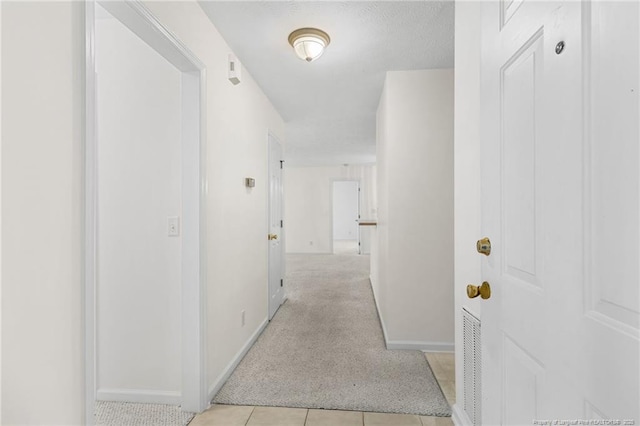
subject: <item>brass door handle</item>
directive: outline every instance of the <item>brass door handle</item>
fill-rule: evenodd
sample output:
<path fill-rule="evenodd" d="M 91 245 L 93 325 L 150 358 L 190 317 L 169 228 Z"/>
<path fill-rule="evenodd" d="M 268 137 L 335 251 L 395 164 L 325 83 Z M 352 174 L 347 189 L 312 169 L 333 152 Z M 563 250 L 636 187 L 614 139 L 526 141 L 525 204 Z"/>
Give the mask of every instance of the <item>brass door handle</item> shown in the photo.
<path fill-rule="evenodd" d="M 477 248 L 478 253 L 485 254 L 483 255 L 489 256 L 491 252 L 491 243 L 489 238 L 485 237 L 480 240 L 477 241 L 476 250 Z"/>
<path fill-rule="evenodd" d="M 469 298 L 474 298 L 479 296 L 483 299 L 488 299 L 491 295 L 491 291 L 489 283 L 485 281 L 479 286 L 474 285 L 470 284 L 467 287 L 467 294 Z"/>
<path fill-rule="evenodd" d="M 278 235 L 276 234 L 268 234 L 268 240 L 276 240 L 278 239 Z"/>

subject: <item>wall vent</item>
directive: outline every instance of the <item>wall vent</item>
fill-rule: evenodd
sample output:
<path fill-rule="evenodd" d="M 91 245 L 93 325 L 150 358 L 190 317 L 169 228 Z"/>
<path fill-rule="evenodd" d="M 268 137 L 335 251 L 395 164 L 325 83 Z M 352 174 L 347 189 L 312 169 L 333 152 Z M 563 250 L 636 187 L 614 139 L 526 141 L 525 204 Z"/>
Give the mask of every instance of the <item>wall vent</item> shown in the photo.
<path fill-rule="evenodd" d="M 481 424 L 481 344 L 480 321 L 473 315 L 463 308 L 462 312 L 463 320 L 463 377 L 464 385 L 463 408 L 471 422 L 473 426 Z"/>

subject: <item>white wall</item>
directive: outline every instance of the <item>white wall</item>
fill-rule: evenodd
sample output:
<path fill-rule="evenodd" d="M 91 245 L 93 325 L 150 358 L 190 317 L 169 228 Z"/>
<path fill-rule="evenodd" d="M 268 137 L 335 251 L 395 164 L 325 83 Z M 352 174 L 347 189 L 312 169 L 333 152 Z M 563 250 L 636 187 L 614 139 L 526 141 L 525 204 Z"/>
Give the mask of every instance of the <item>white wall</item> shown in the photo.
<path fill-rule="evenodd" d="M 356 240 L 358 236 L 359 192 L 359 181 L 335 181 L 333 184 L 333 240 Z"/>
<path fill-rule="evenodd" d="M 212 395 L 222 383 L 258 331 L 266 324 L 268 292 L 267 257 L 267 182 L 267 140 L 268 128 L 281 141 L 286 144 L 282 119 L 246 69 L 242 69 L 242 82 L 235 87 L 227 79 L 228 54 L 231 50 L 196 2 L 149 2 L 144 3 L 169 30 L 177 36 L 206 66 L 207 110 L 207 288 L 206 310 L 208 314 L 206 326 L 207 346 L 207 382 Z M 244 177 L 255 177 L 256 187 L 248 191 L 244 185 Z M 241 313 L 246 310 L 246 325 L 241 326 Z M 251 267 L 247 267 L 247 259 L 251 259 Z"/>
<path fill-rule="evenodd" d="M 464 1 L 455 3 L 455 104 L 454 174 L 455 212 L 454 217 L 455 239 L 455 310 L 456 362 L 456 399 L 461 402 L 463 398 L 463 348 L 461 311 L 464 306 L 479 318 L 481 304 L 479 299 L 469 299 L 466 295 L 466 285 L 472 283 L 478 284 L 481 277 L 481 255 L 476 252 L 475 242 L 482 237 L 480 233 L 480 158 L 479 134 L 480 92 L 480 56 L 481 42 L 480 17 L 481 2 Z"/>
<path fill-rule="evenodd" d="M 84 423 L 83 286 L 83 213 L 84 29 L 83 2 L 26 3 L 2 1 L 2 266 L 2 424 L 56 424 L 75 425 Z M 147 3 L 152 12 L 207 65 L 207 119 L 208 217 L 207 301 L 208 381 L 213 392 L 227 370 L 267 319 L 267 191 L 267 128 L 283 140 L 283 121 L 245 69 L 241 85 L 233 86 L 226 78 L 228 47 L 196 3 Z M 255 177 L 257 184 L 253 191 L 245 191 L 245 176 Z M 247 311 L 245 328 L 240 326 L 240 310 Z M 247 269 L 246 258 L 257 260 Z"/>
<path fill-rule="evenodd" d="M 332 253 L 333 236 L 332 223 L 332 185 L 335 180 L 359 180 L 361 189 L 360 195 L 361 219 L 375 218 L 377 205 L 375 183 L 376 165 L 323 166 L 299 167 L 288 166 L 285 162 L 284 175 L 284 203 L 285 213 L 284 218 L 286 231 L 286 253 Z"/>
<path fill-rule="evenodd" d="M 83 286 L 82 265 L 83 194 L 82 185 L 83 163 L 83 119 L 84 19 L 82 2 L 2 2 L 2 234 L 2 425 L 78 425 L 84 423 Z"/>
<path fill-rule="evenodd" d="M 115 18 L 96 19 L 96 35 L 95 44 L 97 77 L 98 145 L 98 205 L 97 372 L 98 400 L 120 400 L 136 402 L 179 403 L 181 391 L 181 249 L 181 238 L 167 236 L 167 218 L 181 215 L 181 73 L 172 65 Z"/>
<path fill-rule="evenodd" d="M 378 272 L 374 286 L 389 347 L 440 350 L 452 350 L 454 337 L 453 298 L 453 69 L 388 72 L 378 112 L 378 208 L 377 257 L 372 259 Z"/>
<path fill-rule="evenodd" d="M 2 154 L 2 112 L 1 101 L 0 104 L 0 423 L 2 423 L 2 347 L 2 271 L 2 195 Z M 2 98 L 2 5 L 0 2 L 0 101 Z"/>

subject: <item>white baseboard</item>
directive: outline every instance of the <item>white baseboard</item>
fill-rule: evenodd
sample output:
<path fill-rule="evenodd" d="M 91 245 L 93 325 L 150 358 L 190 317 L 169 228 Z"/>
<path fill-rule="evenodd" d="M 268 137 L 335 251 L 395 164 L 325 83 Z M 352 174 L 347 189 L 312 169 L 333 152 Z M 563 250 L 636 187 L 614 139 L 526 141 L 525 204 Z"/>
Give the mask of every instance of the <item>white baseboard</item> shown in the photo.
<path fill-rule="evenodd" d="M 333 254 L 333 252 L 287 252 L 286 255 L 328 255 Z"/>
<path fill-rule="evenodd" d="M 387 329 L 383 318 L 381 312 L 378 300 L 373 283 L 372 278 L 368 277 L 370 282 L 378 315 L 381 325 L 386 346 L 390 350 L 418 350 L 428 352 L 454 352 L 454 343 L 446 342 L 433 342 L 411 341 L 397 341 L 388 339 Z"/>
<path fill-rule="evenodd" d="M 208 394 L 208 399 L 210 402 L 219 391 L 228 379 L 238 365 L 266 327 L 268 323 L 268 319 L 266 317 L 265 319 L 230 362 L 220 375 L 219 375 L 209 387 Z"/>
<path fill-rule="evenodd" d="M 400 350 L 417 350 L 427 352 L 454 352 L 454 344 L 446 342 L 434 342 L 412 341 L 400 341 L 386 340 L 387 349 Z"/>
<path fill-rule="evenodd" d="M 472 425 L 471 421 L 467 415 L 460 404 L 457 403 L 452 406 L 452 420 L 455 426 L 468 426 Z"/>
<path fill-rule="evenodd" d="M 182 401 L 182 397 L 181 392 L 175 391 L 160 391 L 148 390 L 126 389 L 97 389 L 96 400 L 101 401 L 128 402 L 137 403 L 163 404 L 172 405 L 180 405 Z"/>
<path fill-rule="evenodd" d="M 388 342 L 386 326 L 383 319 L 380 308 L 378 300 L 373 283 L 372 277 L 370 275 L 369 279 L 373 295 L 374 295 L 374 300 L 376 307 L 379 319 L 383 333 L 384 340 L 387 347 L 387 349 L 391 349 L 388 346 Z"/>

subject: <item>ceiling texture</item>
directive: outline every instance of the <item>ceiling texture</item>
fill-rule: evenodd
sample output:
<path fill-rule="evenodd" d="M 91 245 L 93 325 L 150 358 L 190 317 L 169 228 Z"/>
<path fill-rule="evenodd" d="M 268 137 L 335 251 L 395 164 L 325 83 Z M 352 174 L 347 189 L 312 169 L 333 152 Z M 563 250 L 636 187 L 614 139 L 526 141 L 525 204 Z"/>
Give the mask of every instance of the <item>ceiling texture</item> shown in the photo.
<path fill-rule="evenodd" d="M 424 1 L 200 1 L 200 5 L 234 52 L 244 68 L 257 82 L 285 121 L 285 160 L 291 165 L 319 165 L 369 163 L 375 162 L 375 128 L 376 112 L 387 71 L 430 69 L 453 67 L 454 50 L 454 1 Z M 297 58 L 288 42 L 288 34 L 301 27 L 314 27 L 327 31 L 332 41 L 323 55 L 311 64 Z"/>

